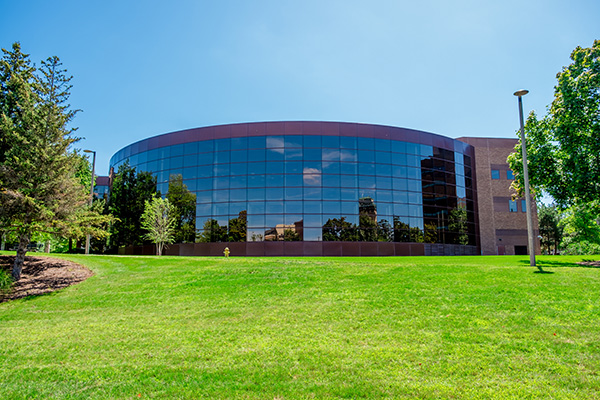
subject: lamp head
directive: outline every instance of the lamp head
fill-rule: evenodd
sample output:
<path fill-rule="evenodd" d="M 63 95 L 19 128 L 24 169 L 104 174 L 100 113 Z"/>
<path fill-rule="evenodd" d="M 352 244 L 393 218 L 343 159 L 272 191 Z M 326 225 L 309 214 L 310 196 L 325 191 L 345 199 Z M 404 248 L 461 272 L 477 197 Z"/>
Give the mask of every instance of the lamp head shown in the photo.
<path fill-rule="evenodd" d="M 529 91 L 524 89 L 517 91 L 513 94 L 516 96 L 521 97 L 529 93 Z"/>

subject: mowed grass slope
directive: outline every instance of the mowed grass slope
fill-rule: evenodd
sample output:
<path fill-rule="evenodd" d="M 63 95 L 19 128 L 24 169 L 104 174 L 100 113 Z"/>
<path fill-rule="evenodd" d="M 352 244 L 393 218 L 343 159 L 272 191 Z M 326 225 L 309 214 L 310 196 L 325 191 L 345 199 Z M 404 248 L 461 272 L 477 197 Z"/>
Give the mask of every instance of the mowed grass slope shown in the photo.
<path fill-rule="evenodd" d="M 525 257 L 322 258 L 230 258 L 64 256 L 88 266 L 97 274 L 85 282 L 50 295 L 0 304 L 0 399 L 111 399 L 146 398 L 182 399 L 427 398 L 526 398 L 587 399 L 600 398 L 600 269 L 573 266 L 581 258 L 539 257 L 540 263 L 553 274 L 535 274 Z"/>

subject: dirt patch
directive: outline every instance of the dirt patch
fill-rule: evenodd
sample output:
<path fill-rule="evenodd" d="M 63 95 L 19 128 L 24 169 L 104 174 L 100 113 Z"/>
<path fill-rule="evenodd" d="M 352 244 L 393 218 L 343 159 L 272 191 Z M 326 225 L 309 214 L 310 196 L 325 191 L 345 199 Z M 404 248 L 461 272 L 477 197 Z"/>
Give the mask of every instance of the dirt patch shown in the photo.
<path fill-rule="evenodd" d="M 81 265 L 70 261 L 62 260 L 49 257 L 31 256 L 26 256 L 24 266 L 22 272 L 21 279 L 15 283 L 10 293 L 4 295 L 0 294 L 0 302 L 49 293 L 72 285 L 81 282 L 93 275 L 93 272 Z M 11 273 L 15 256 L 0 256 L 0 268 Z"/>
<path fill-rule="evenodd" d="M 590 267 L 600 268 L 600 261 L 583 261 L 581 262 L 577 262 L 578 266 L 579 265 Z"/>

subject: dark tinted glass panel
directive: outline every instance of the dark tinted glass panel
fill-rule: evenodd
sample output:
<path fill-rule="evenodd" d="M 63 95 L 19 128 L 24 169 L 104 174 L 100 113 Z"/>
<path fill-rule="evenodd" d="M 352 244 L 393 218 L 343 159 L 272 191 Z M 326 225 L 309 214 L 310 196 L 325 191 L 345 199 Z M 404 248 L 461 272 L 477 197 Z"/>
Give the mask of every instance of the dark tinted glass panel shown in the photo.
<path fill-rule="evenodd" d="M 295 200 L 300 200 L 302 199 L 303 189 L 300 187 L 291 187 L 287 186 L 285 189 L 285 199 L 288 200 L 288 199 Z"/>
<path fill-rule="evenodd" d="M 250 149 L 252 150 L 248 150 L 248 161 L 251 162 L 262 162 L 266 160 L 266 158 L 265 149 Z"/>
<path fill-rule="evenodd" d="M 298 135 L 289 135 L 284 137 L 285 147 L 288 148 L 302 148 L 303 138 L 302 136 Z"/>
<path fill-rule="evenodd" d="M 266 199 L 271 200 L 282 200 L 286 197 L 284 197 L 284 192 L 285 192 L 283 187 L 270 187 L 266 188 Z"/>
<path fill-rule="evenodd" d="M 286 148 L 285 151 L 285 157 L 284 155 L 285 160 L 302 160 L 303 158 L 303 150 L 300 148 Z"/>
<path fill-rule="evenodd" d="M 333 174 L 339 174 L 340 172 L 340 163 L 338 162 L 323 162 L 323 171 L 324 173 Z"/>
<path fill-rule="evenodd" d="M 282 148 L 274 148 L 272 149 L 267 149 L 266 156 L 267 154 L 267 160 L 270 161 L 283 161 L 284 159 L 284 151 L 286 151 Z"/>
<path fill-rule="evenodd" d="M 230 161 L 230 153 L 229 151 L 225 151 L 223 152 L 218 152 L 214 153 L 214 157 L 215 163 L 229 163 Z"/>
<path fill-rule="evenodd" d="M 266 186 L 271 187 L 279 187 L 277 186 L 283 187 L 284 185 L 284 177 L 281 173 L 276 175 L 267 175 L 266 180 Z"/>
<path fill-rule="evenodd" d="M 322 147 L 325 148 L 329 148 L 338 149 L 340 146 L 340 138 L 337 136 L 323 136 L 322 139 Z"/>
<path fill-rule="evenodd" d="M 247 150 L 238 150 L 236 151 L 232 151 L 231 154 L 231 161 L 234 162 L 240 163 L 248 161 L 247 160 Z"/>
<path fill-rule="evenodd" d="M 231 149 L 232 151 L 237 150 L 241 150 L 245 151 L 248 147 L 248 138 L 246 137 L 241 137 L 237 138 L 231 138 Z"/>
<path fill-rule="evenodd" d="M 361 137 L 357 138 L 357 148 L 360 150 L 369 150 L 374 151 L 375 149 L 374 139 L 372 138 L 368 138 Z"/>
<path fill-rule="evenodd" d="M 303 141 L 305 150 L 307 148 L 318 148 L 320 149 L 322 147 L 321 136 L 304 136 Z"/>
<path fill-rule="evenodd" d="M 219 139 L 214 141 L 215 145 L 215 146 L 214 150 L 218 152 L 223 151 L 228 153 L 231 149 L 230 145 L 231 143 L 231 139 Z"/>
<path fill-rule="evenodd" d="M 303 175 L 301 174 L 286 174 L 285 177 L 285 186 L 287 187 L 302 186 L 303 184 Z"/>
<path fill-rule="evenodd" d="M 256 137 L 248 137 L 248 148 L 251 149 L 264 149 L 266 146 L 266 138 L 263 136 L 260 136 Z"/>
<path fill-rule="evenodd" d="M 266 164 L 266 173 L 269 174 L 283 174 L 284 172 L 284 162 L 282 161 L 271 161 Z"/>
<path fill-rule="evenodd" d="M 359 149 L 358 152 L 358 160 L 359 164 L 366 163 L 374 163 L 375 161 L 375 152 L 372 150 L 367 150 Z"/>
<path fill-rule="evenodd" d="M 307 161 L 312 160 L 316 161 L 320 161 L 321 160 L 322 150 L 319 148 L 309 149 L 305 148 L 304 151 L 304 160 Z"/>

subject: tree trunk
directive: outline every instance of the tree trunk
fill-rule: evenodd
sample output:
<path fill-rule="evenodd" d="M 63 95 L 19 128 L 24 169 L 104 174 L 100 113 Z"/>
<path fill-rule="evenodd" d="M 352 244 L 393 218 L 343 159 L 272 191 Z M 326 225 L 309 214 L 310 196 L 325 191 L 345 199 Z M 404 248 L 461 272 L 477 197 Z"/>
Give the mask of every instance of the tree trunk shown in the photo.
<path fill-rule="evenodd" d="M 2 232 L 2 235 L 0 241 L 1 241 L 0 250 L 3 251 L 5 250 L 6 234 L 6 232 Z"/>
<path fill-rule="evenodd" d="M 17 281 L 20 279 L 28 244 L 30 243 L 30 235 L 27 233 L 22 233 L 20 237 L 17 253 L 14 263 L 12 274 L 13 280 Z"/>
<path fill-rule="evenodd" d="M 49 239 L 45 242 L 45 246 L 44 251 L 46 253 L 50 253 L 51 244 Z"/>

